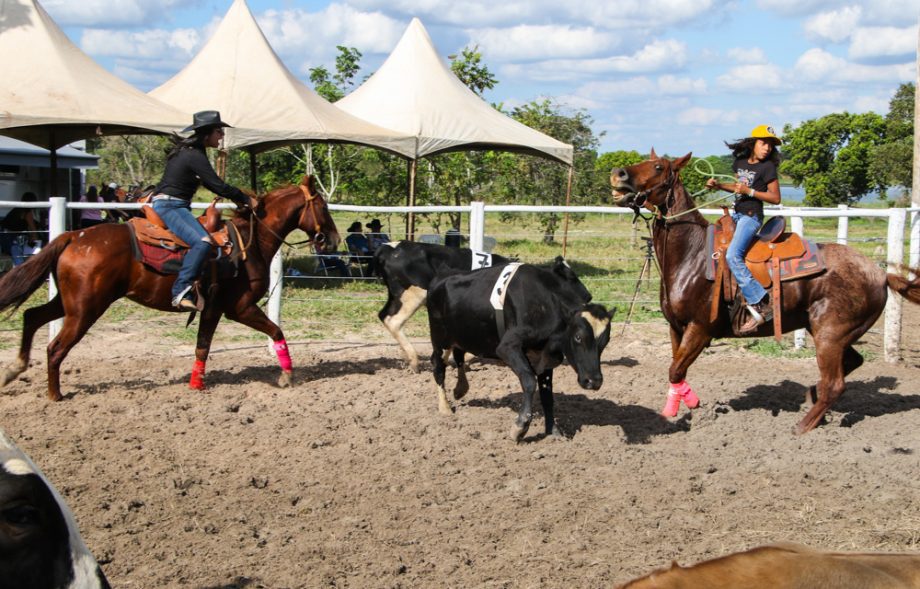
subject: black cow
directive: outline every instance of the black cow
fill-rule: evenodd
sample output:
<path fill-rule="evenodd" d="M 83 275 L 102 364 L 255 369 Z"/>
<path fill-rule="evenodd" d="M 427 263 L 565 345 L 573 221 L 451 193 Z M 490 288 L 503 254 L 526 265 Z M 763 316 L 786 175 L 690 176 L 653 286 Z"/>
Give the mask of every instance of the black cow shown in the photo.
<path fill-rule="evenodd" d="M 374 254 L 376 270 L 387 286 L 388 298 L 378 315 L 380 319 L 399 344 L 412 370 L 418 372 L 418 354 L 403 332 L 403 326 L 425 302 L 429 285 L 439 270 L 443 272 L 447 270 L 468 271 L 507 264 L 510 260 L 502 256 L 473 251 L 469 249 L 406 241 L 383 244 Z"/>
<path fill-rule="evenodd" d="M 39 589 L 109 589 L 110 585 L 80 536 L 73 517 L 62 498 L 30 459 L 0 429 L 0 587 Z"/>
<path fill-rule="evenodd" d="M 560 256 L 551 268 L 514 264 L 460 275 L 440 276 L 432 282 L 427 303 L 432 346 L 431 357 L 441 413 L 450 414 L 452 410 L 444 388 L 446 367 L 445 352 L 451 350 L 458 369 L 458 379 L 454 399 L 462 398 L 470 388 L 465 374 L 464 353 L 501 360 L 514 371 L 522 384 L 523 402 L 511 436 L 516 441 L 521 441 L 532 420 L 533 395 L 539 390 L 544 413 L 546 435 L 561 436 L 554 419 L 552 379 L 553 369 L 565 360 L 575 369 L 581 388 L 598 390 L 603 382 L 600 366 L 600 356 L 610 338 L 610 322 L 615 311 L 608 312 L 603 306 L 589 303 L 592 296 Z M 505 279 L 516 266 L 516 271 L 509 281 Z"/>

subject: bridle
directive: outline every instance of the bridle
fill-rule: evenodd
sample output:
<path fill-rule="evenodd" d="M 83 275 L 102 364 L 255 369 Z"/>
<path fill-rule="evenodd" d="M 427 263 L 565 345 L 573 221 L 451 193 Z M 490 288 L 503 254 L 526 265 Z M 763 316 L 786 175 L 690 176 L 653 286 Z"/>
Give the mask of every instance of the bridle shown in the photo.
<path fill-rule="evenodd" d="M 261 223 L 263 228 L 269 233 L 279 240 L 282 244 L 290 248 L 300 245 L 307 244 L 314 244 L 314 247 L 321 246 L 326 242 L 326 237 L 317 221 L 318 216 L 316 211 L 317 203 L 317 195 L 311 193 L 309 189 L 303 185 L 298 185 L 304 197 L 305 202 L 298 220 L 298 227 L 303 227 L 306 222 L 305 218 L 308 208 L 313 216 L 314 224 L 314 234 L 311 238 L 307 232 L 308 239 L 301 241 L 292 243 L 288 242 L 281 236 L 261 221 L 257 215 L 253 213 L 250 218 L 255 222 L 250 224 L 250 244 L 252 241 L 252 235 L 255 223 Z"/>
<path fill-rule="evenodd" d="M 663 180 L 654 186 L 638 192 L 634 192 L 626 196 L 632 196 L 632 201 L 628 206 L 633 210 L 635 215 L 633 222 L 640 217 L 648 223 L 649 219 L 642 214 L 641 210 L 646 204 L 650 195 L 664 187 L 667 187 L 667 193 L 665 199 L 665 205 L 662 210 L 657 204 L 652 204 L 654 214 L 656 218 L 660 220 L 668 209 L 673 205 L 674 193 L 674 182 L 677 176 L 674 172 L 673 167 L 669 165 L 667 178 Z"/>

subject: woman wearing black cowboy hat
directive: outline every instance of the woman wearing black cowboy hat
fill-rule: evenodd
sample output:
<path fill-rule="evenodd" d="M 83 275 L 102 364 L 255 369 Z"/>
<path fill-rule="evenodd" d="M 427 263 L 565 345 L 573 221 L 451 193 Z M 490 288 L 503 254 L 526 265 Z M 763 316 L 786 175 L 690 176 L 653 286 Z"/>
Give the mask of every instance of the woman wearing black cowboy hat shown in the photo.
<path fill-rule="evenodd" d="M 225 183 L 214 170 L 206 154 L 206 147 L 218 147 L 228 124 L 222 121 L 218 111 L 201 111 L 193 115 L 193 123 L 182 132 L 194 132 L 189 138 L 174 137 L 175 145 L 167 156 L 167 161 L 163 176 L 156 188 L 156 193 L 152 200 L 154 210 L 163 220 L 169 229 L 190 246 L 172 289 L 172 306 L 185 310 L 192 310 L 196 308 L 191 288 L 209 254 L 212 243 L 208 233 L 197 220 L 190 210 L 191 200 L 201 184 L 219 196 L 230 199 L 241 207 L 256 207 L 257 201 L 241 192 L 238 188 Z"/>

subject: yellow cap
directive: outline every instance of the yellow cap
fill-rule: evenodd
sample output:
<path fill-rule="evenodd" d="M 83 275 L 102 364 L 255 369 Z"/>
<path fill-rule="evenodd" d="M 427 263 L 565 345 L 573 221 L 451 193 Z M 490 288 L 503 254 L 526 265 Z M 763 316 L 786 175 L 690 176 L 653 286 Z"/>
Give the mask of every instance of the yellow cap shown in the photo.
<path fill-rule="evenodd" d="M 778 144 L 782 144 L 782 139 L 776 135 L 773 127 L 768 125 L 759 125 L 752 130 L 750 136 L 753 138 L 770 139 L 774 139 Z"/>

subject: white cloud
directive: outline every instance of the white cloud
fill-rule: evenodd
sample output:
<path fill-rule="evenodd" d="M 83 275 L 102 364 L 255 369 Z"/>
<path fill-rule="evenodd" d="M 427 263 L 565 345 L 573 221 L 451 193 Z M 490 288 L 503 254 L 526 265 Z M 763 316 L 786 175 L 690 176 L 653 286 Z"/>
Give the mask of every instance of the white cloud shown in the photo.
<path fill-rule="evenodd" d="M 739 91 L 754 94 L 761 92 L 778 90 L 783 84 L 783 76 L 780 68 L 772 64 L 747 64 L 731 68 L 726 74 L 718 76 L 717 81 L 718 86 L 729 91 Z"/>
<path fill-rule="evenodd" d="M 290 70 L 304 74 L 311 68 L 332 61 L 336 53 L 336 45 L 355 47 L 365 53 L 389 53 L 395 46 L 407 25 L 378 12 L 362 12 L 341 4 L 330 4 L 323 12 L 312 13 L 297 9 L 287 10 L 269 10 L 257 16 L 257 20 L 267 39 L 278 54 L 297 62 L 289 64 Z"/>
<path fill-rule="evenodd" d="M 538 81 L 549 81 L 578 80 L 588 76 L 618 73 L 673 71 L 681 69 L 686 63 L 686 44 L 674 40 L 654 41 L 631 55 L 617 55 L 604 58 L 584 59 L 556 59 L 524 65 L 520 64 L 509 64 L 500 69 L 505 75 Z"/>
<path fill-rule="evenodd" d="M 696 107 L 692 107 L 680 112 L 677 116 L 677 122 L 682 125 L 691 126 L 710 126 L 716 124 L 725 124 L 738 122 L 741 114 L 736 110 L 727 110 L 711 108 Z"/>
<path fill-rule="evenodd" d="M 478 44 L 483 53 L 491 59 L 504 60 L 537 60 L 551 58 L 569 58 L 593 55 L 607 51 L 616 46 L 619 38 L 612 33 L 601 32 L 591 27 L 575 27 L 563 25 L 522 25 L 509 28 L 490 28 L 468 31 L 471 44 Z"/>
<path fill-rule="evenodd" d="M 839 43 L 850 37 L 860 21 L 862 14 L 862 8 L 858 6 L 847 6 L 837 10 L 820 13 L 808 19 L 803 25 L 806 35 L 820 42 L 827 41 L 834 43 Z"/>
<path fill-rule="evenodd" d="M 85 29 L 81 39 L 81 48 L 89 54 L 96 56 L 108 56 L 153 59 L 174 59 L 180 56 L 187 57 L 186 61 L 193 57 L 201 41 L 198 31 L 193 29 L 178 29 L 171 31 L 157 29 L 132 33 L 133 32 L 95 29 Z"/>
<path fill-rule="evenodd" d="M 707 85 L 704 79 L 681 78 L 671 75 L 664 75 L 654 79 L 643 76 L 614 81 L 599 81 L 589 82 L 580 86 L 574 95 L 586 100 L 595 100 L 603 103 L 620 100 L 627 101 L 635 101 L 636 96 L 646 98 L 669 96 L 688 96 L 705 94 Z"/>
<path fill-rule="evenodd" d="M 870 58 L 900 56 L 907 56 L 915 53 L 917 48 L 917 26 L 904 28 L 886 27 L 858 28 L 852 37 L 848 53 L 849 57 L 857 60 Z"/>
<path fill-rule="evenodd" d="M 349 0 L 349 5 L 368 10 L 377 10 L 403 17 L 417 16 L 427 24 L 448 24 L 457 26 L 474 27 L 529 24 L 542 25 L 548 22 L 563 22 L 594 25 L 611 30 L 624 30 L 642 27 L 648 30 L 662 30 L 668 27 L 687 23 L 710 13 L 716 6 L 715 0 L 698 0 L 692 3 L 681 0 L 620 0 L 616 2 L 598 3 L 594 0 L 569 0 L 563 3 L 556 0 L 510 0 L 506 2 L 495 2 L 491 0 L 473 0 L 461 2 L 450 0 Z"/>
<path fill-rule="evenodd" d="M 60 26 L 92 26 L 98 28 L 121 26 L 137 26 L 146 25 L 153 21 L 162 20 L 174 7 L 199 3 L 197 1 L 189 2 L 181 0 L 43 0 L 42 5 Z"/>
<path fill-rule="evenodd" d="M 728 49 L 727 56 L 734 62 L 742 64 L 764 64 L 768 63 L 767 56 L 761 48 L 757 47 L 740 47 Z"/>
<path fill-rule="evenodd" d="M 895 84 L 914 80 L 915 67 L 912 62 L 891 65 L 875 66 L 856 64 L 835 56 L 821 49 L 814 48 L 805 52 L 797 61 L 794 67 L 795 76 L 808 82 L 817 83 L 825 83 L 864 84 L 872 82 L 883 82 Z"/>

